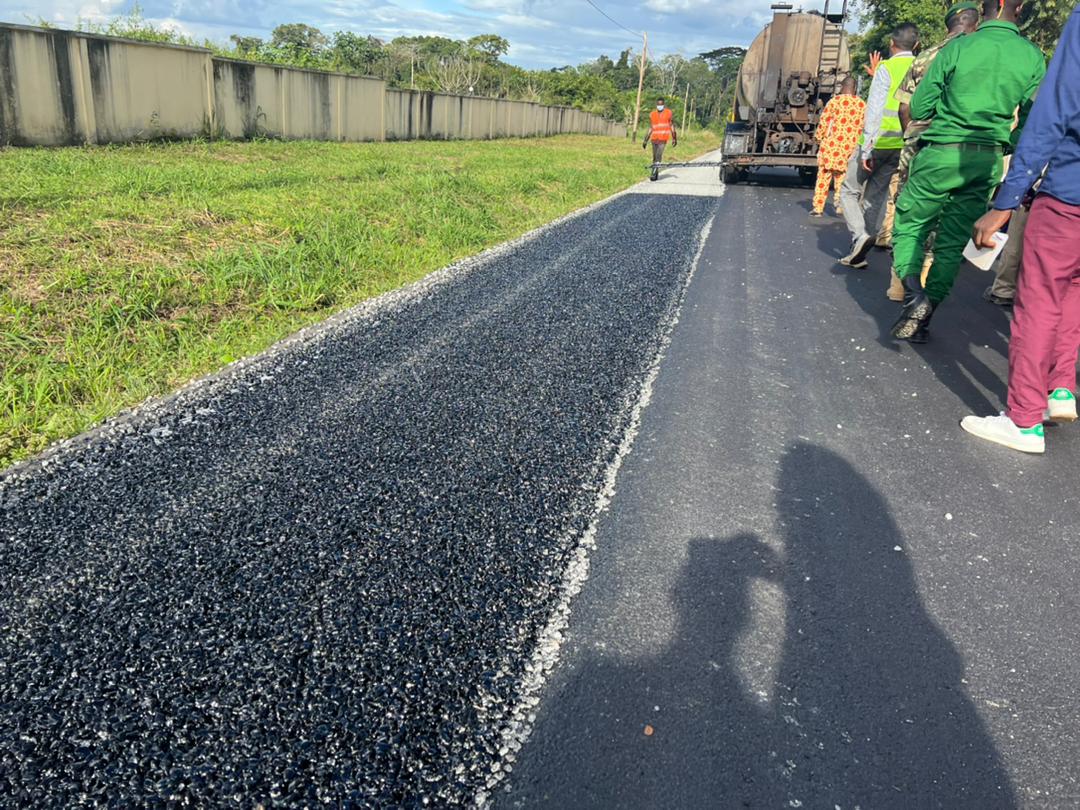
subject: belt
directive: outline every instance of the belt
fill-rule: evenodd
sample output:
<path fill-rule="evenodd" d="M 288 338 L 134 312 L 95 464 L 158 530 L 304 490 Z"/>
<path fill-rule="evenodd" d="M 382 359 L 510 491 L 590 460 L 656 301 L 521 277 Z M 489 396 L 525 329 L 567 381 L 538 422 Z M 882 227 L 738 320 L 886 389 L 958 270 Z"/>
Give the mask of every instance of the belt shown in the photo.
<path fill-rule="evenodd" d="M 927 143 L 926 146 L 943 148 L 956 149 L 964 151 L 991 152 L 1000 154 L 1003 151 L 1002 146 L 972 143 Z"/>

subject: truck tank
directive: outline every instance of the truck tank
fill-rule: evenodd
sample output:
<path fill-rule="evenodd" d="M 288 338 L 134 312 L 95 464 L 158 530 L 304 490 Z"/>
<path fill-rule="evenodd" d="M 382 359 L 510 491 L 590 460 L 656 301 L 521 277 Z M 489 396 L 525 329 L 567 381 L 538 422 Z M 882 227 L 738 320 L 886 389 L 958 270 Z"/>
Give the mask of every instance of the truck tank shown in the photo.
<path fill-rule="evenodd" d="M 840 81 L 849 74 L 851 62 L 844 24 L 847 14 L 846 1 L 839 13 L 831 13 L 827 1 L 823 12 L 792 11 L 789 4 L 772 5 L 773 19 L 753 41 L 739 70 L 733 112 L 725 133 L 721 173 L 725 183 L 737 182 L 764 165 L 797 169 L 806 178 L 815 173 L 817 145 L 814 134 L 823 107 L 839 88 Z"/>

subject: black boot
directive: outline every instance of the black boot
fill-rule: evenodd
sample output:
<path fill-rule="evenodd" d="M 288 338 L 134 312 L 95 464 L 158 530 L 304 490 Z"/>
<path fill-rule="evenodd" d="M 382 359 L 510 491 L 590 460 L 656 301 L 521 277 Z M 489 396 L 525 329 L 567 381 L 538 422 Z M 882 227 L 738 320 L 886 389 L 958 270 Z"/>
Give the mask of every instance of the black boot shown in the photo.
<path fill-rule="evenodd" d="M 902 340 L 910 340 L 929 318 L 933 310 L 932 304 L 927 296 L 917 273 L 907 276 L 903 281 L 905 289 L 904 300 L 899 317 L 892 327 L 891 333 L 894 338 Z"/>
<path fill-rule="evenodd" d="M 936 305 L 931 302 L 930 312 L 925 319 L 920 325 L 914 334 L 909 338 L 909 342 L 913 344 L 926 344 L 929 340 L 929 324 L 936 309 Z"/>

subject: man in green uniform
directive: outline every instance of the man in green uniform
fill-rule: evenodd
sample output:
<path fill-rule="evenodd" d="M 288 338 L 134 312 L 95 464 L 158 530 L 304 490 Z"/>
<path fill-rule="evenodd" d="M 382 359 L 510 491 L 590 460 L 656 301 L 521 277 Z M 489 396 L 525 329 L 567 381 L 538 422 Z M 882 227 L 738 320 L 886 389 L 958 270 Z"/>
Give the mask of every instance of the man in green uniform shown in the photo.
<path fill-rule="evenodd" d="M 906 181 L 909 165 L 916 152 L 919 139 L 931 124 L 932 120 L 912 120 L 910 105 L 916 89 L 928 72 L 930 67 L 943 48 L 959 37 L 977 30 L 980 22 L 980 4 L 974 0 L 953 3 L 946 13 L 945 20 L 947 35 L 943 41 L 920 52 L 914 59 L 911 66 L 894 95 L 899 102 L 898 114 L 904 131 L 904 148 L 901 154 L 898 170 L 902 184 Z"/>
<path fill-rule="evenodd" d="M 1019 106 L 1021 128 L 1046 69 L 1042 52 L 1021 36 L 1016 24 L 1024 0 L 1002 0 L 996 19 L 984 21 L 976 32 L 958 39 L 940 52 L 910 102 L 912 119 L 934 119 L 921 138 L 922 147 L 910 164 L 908 181 L 897 202 L 897 217 L 894 232 L 894 265 L 905 287 L 905 301 L 891 334 L 900 340 L 924 339 L 926 326 L 935 308 L 948 296 L 960 266 L 963 250 L 975 221 L 984 213 L 991 194 L 1000 181 L 1003 149 L 1012 143 L 1013 121 Z M 924 287 L 920 280 L 926 237 L 938 225 L 934 262 Z"/>
<path fill-rule="evenodd" d="M 930 125 L 931 120 L 911 120 L 910 103 L 919 84 L 925 76 L 934 60 L 944 47 L 957 38 L 976 30 L 980 21 L 980 5 L 974 0 L 965 0 L 954 4 L 946 11 L 945 20 L 947 35 L 943 41 L 922 51 L 916 56 L 894 95 L 899 104 L 898 113 L 904 133 L 904 146 L 901 152 L 897 172 L 897 187 L 894 193 L 894 202 L 906 183 L 910 162 L 917 151 L 920 137 Z M 892 300 L 903 301 L 903 287 L 894 268 L 891 273 L 892 283 L 886 295 Z M 933 241 L 932 233 L 927 244 L 928 259 L 932 258 L 929 254 Z"/>

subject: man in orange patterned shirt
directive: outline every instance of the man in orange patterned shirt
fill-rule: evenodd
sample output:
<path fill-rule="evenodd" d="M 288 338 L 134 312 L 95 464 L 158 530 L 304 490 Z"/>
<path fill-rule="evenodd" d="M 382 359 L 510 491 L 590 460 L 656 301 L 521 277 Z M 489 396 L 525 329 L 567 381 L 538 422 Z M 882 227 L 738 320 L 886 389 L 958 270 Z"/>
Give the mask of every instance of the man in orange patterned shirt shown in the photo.
<path fill-rule="evenodd" d="M 832 98 L 825 106 L 815 132 L 815 137 L 820 143 L 818 154 L 818 172 L 811 215 L 821 217 L 831 184 L 835 187 L 834 203 L 837 213 L 840 213 L 840 189 L 844 179 L 849 161 L 863 127 L 866 102 L 856 95 L 856 81 L 851 75 L 842 81 L 840 93 Z"/>

